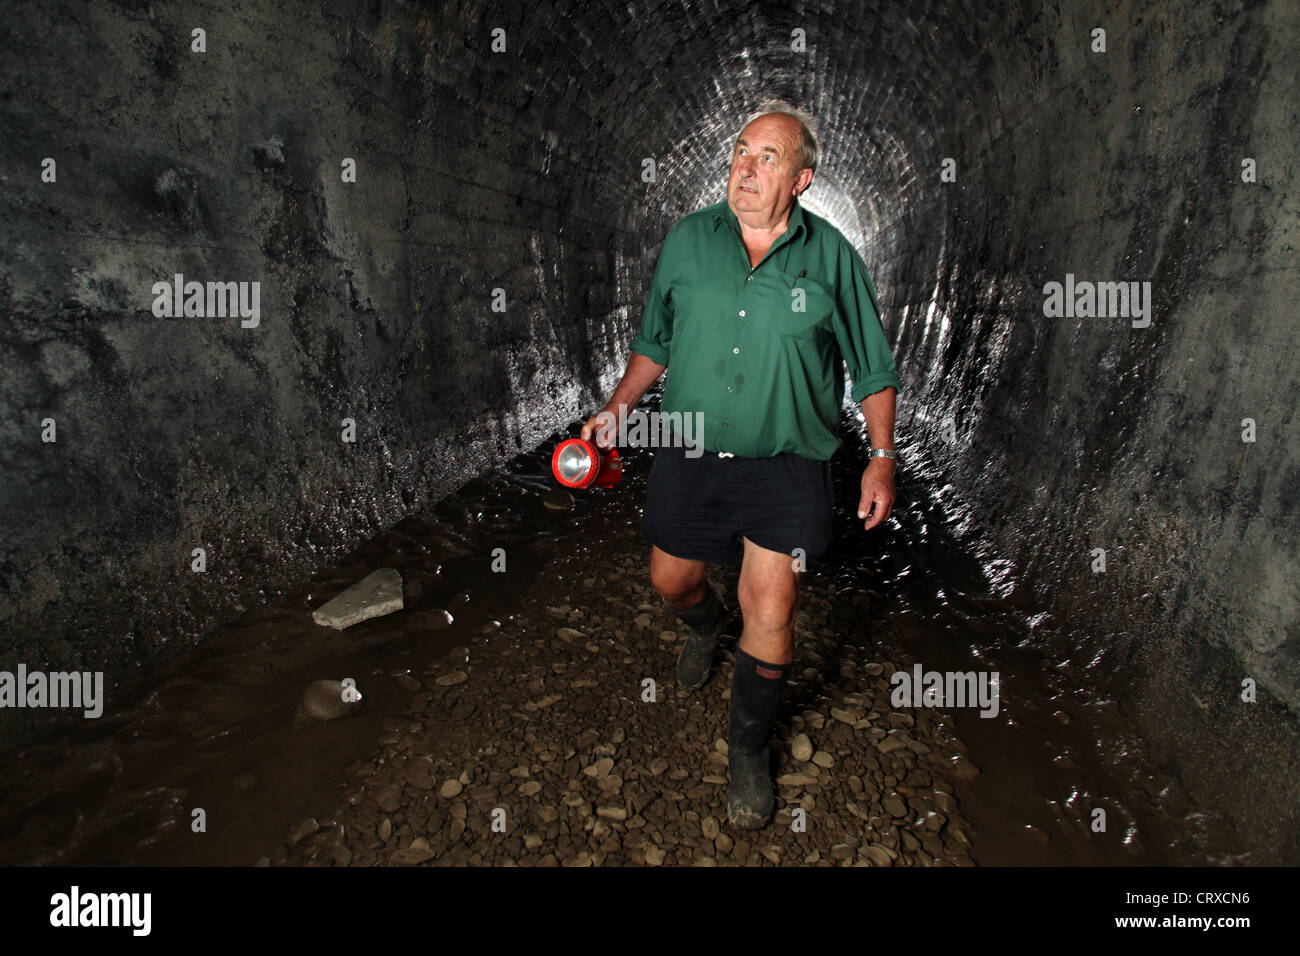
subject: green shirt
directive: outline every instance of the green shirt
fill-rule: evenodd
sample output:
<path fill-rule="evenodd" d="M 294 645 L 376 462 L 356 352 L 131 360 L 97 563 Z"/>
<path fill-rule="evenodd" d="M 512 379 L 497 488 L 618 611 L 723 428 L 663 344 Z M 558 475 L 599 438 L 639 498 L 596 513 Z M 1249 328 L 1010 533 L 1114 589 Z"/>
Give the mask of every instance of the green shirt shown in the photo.
<path fill-rule="evenodd" d="M 861 256 L 833 225 L 794 202 L 785 233 L 776 240 L 756 268 L 751 268 L 735 214 L 725 200 L 684 216 L 667 234 L 659 257 L 641 327 L 630 349 L 668 368 L 661 405 L 663 413 L 703 414 L 703 449 L 746 457 L 768 457 L 790 451 L 811 459 L 829 460 L 842 443 L 836 432 L 845 386 L 842 358 L 848 366 L 854 403 L 889 386 L 902 389 L 879 317 L 876 294 Z"/>

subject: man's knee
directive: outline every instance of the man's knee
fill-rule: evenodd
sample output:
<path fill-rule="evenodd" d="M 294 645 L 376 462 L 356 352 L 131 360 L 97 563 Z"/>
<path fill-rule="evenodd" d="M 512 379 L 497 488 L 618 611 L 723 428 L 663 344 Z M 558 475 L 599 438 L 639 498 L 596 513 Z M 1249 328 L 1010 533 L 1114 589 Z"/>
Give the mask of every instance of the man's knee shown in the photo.
<path fill-rule="evenodd" d="M 662 552 L 652 555 L 651 566 L 651 583 L 662 599 L 671 606 L 689 606 L 703 597 L 706 586 L 704 563 L 674 558 Z"/>
<path fill-rule="evenodd" d="M 738 590 L 737 598 L 747 627 L 752 627 L 766 631 L 776 631 L 788 629 L 794 625 L 798 606 L 798 587 L 768 587 L 762 588 L 742 585 Z"/>

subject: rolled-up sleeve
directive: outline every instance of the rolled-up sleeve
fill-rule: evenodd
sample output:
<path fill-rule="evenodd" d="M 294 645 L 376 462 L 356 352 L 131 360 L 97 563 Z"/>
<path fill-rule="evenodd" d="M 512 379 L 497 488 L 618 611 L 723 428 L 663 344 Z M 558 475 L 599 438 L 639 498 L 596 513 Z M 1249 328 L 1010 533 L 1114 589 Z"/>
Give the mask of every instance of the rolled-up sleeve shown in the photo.
<path fill-rule="evenodd" d="M 846 243 L 841 248 L 837 270 L 837 284 L 838 308 L 834 323 L 836 337 L 852 383 L 852 401 L 857 404 L 869 395 L 891 386 L 901 393 L 901 382 L 896 371 L 895 362 L 881 323 L 878 300 L 864 261 L 852 246 Z"/>
<path fill-rule="evenodd" d="M 645 356 L 660 365 L 668 366 L 673 333 L 673 321 L 674 315 L 669 278 L 672 268 L 675 226 L 665 239 L 660 252 L 643 316 L 639 333 L 630 345 L 630 350 Z"/>

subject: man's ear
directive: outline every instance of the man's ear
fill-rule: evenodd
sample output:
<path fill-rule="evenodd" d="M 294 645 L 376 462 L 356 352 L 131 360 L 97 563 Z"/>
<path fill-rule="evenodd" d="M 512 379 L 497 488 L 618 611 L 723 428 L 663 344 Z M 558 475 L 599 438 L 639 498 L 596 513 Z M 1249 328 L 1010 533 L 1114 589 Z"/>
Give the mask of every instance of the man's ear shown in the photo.
<path fill-rule="evenodd" d="M 812 169 L 808 168 L 804 168 L 800 173 L 796 181 L 796 193 L 799 194 L 806 192 L 810 185 L 814 174 Z"/>

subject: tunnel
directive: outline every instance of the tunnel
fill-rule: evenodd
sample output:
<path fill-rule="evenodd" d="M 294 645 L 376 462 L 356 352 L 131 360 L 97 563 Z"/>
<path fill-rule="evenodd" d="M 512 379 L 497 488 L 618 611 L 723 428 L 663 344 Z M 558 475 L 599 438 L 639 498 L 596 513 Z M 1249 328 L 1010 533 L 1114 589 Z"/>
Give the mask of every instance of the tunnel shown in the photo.
<path fill-rule="evenodd" d="M 797 2 L 457 3 L 84 3 L 7 4 L 0 20 L 2 403 L 0 699 L 0 860 L 7 864 L 467 865 L 1271 865 L 1300 863 L 1300 598 L 1297 563 L 1296 86 L 1300 8 L 1282 0 Z M 678 693 L 671 672 L 684 632 L 652 589 L 641 520 L 654 448 L 626 449 L 621 484 L 564 492 L 550 455 L 608 401 L 624 373 L 668 233 L 685 217 L 724 199 L 737 137 L 761 102 L 775 97 L 812 116 L 821 155 L 801 208 L 834 226 L 868 268 L 898 375 L 896 501 L 891 519 L 867 532 L 852 515 L 871 436 L 846 392 L 834 459 L 835 543 L 804 572 L 791 682 L 775 733 L 777 818 L 765 835 L 731 832 L 723 818 L 731 649 L 703 693 Z M 1000 675 L 999 710 L 889 705 L 892 676 L 930 671 Z M 316 622 L 322 605 L 384 568 L 399 575 L 397 609 L 342 629 Z M 327 720 L 308 706 L 314 682 L 349 680 L 365 704 Z M 55 674 L 99 675 L 95 705 L 59 706 Z M 734 605 L 740 562 L 712 572 Z"/>

